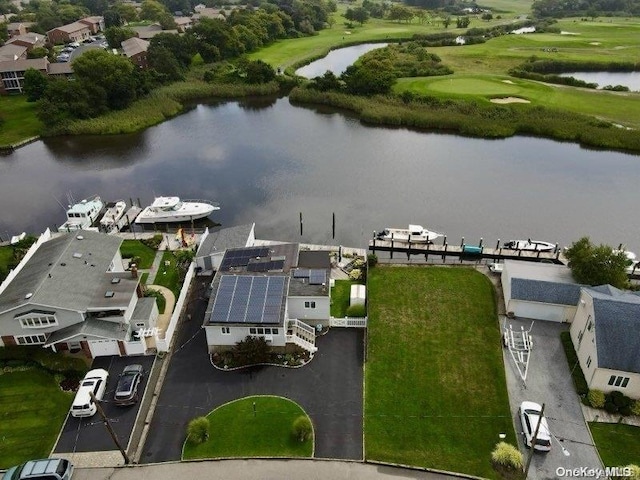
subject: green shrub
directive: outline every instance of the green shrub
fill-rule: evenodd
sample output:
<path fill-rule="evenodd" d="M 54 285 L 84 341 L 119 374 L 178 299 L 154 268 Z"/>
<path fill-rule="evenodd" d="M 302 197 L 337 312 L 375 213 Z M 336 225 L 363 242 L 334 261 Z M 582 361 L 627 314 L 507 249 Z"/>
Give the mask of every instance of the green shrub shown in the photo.
<path fill-rule="evenodd" d="M 598 408 L 603 408 L 605 403 L 605 393 L 600 390 L 595 389 L 589 390 L 588 397 L 589 403 L 591 407 Z"/>
<path fill-rule="evenodd" d="M 616 405 L 612 402 L 609 401 L 605 403 L 604 407 L 607 412 L 613 414 L 613 413 L 617 413 L 619 409 L 617 405 Z"/>
<path fill-rule="evenodd" d="M 622 477 L 620 477 L 626 480 L 640 480 L 640 466 L 633 464 L 631 464 L 626 466 L 630 471 L 628 476 Z"/>
<path fill-rule="evenodd" d="M 631 406 L 631 399 L 623 394 L 622 392 L 618 391 L 612 391 L 606 395 L 606 402 L 611 402 L 616 405 L 619 409 L 624 407 Z"/>
<path fill-rule="evenodd" d="M 292 434 L 298 441 L 303 442 L 310 438 L 313 430 L 311 422 L 306 415 L 302 415 L 294 420 L 292 428 Z"/>
<path fill-rule="evenodd" d="M 87 370 L 87 365 L 82 359 L 66 356 L 38 346 L 6 346 L 0 349 L 0 361 L 4 361 L 4 363 L 16 361 L 22 365 L 37 364 L 52 374 L 59 373 L 63 373 L 66 377 L 69 372 L 76 372 L 81 377 Z"/>
<path fill-rule="evenodd" d="M 636 415 L 640 416 L 640 400 L 635 400 L 632 405 L 631 407 L 632 415 Z"/>
<path fill-rule="evenodd" d="M 366 315 L 366 309 L 365 305 L 361 304 L 354 304 L 356 305 L 351 305 L 347 308 L 346 312 L 346 316 L 349 317 L 365 317 Z"/>
<path fill-rule="evenodd" d="M 204 443 L 208 439 L 209 435 L 209 421 L 207 417 L 198 417 L 191 420 L 188 425 L 187 430 L 187 441 L 191 443 L 198 444 Z"/>
<path fill-rule="evenodd" d="M 349 276 L 350 279 L 353 280 L 359 280 L 362 278 L 363 272 L 362 270 L 358 268 L 354 268 L 354 269 L 350 271 Z"/>
<path fill-rule="evenodd" d="M 161 234 L 156 234 L 151 238 L 147 238 L 139 240 L 145 245 L 154 250 L 157 250 L 159 246 L 163 239 L 163 235 Z"/>
<path fill-rule="evenodd" d="M 619 413 L 624 416 L 629 416 L 632 414 L 632 410 L 630 405 L 627 405 L 619 407 Z"/>
<path fill-rule="evenodd" d="M 374 267 L 376 266 L 378 262 L 378 258 L 376 254 L 369 254 L 367 257 L 367 262 L 369 267 Z"/>
<path fill-rule="evenodd" d="M 522 471 L 524 466 L 522 453 L 514 446 L 505 442 L 499 442 L 491 453 L 491 459 L 493 464 L 513 471 Z"/>
<path fill-rule="evenodd" d="M 562 343 L 572 376 L 575 388 L 578 395 L 587 395 L 589 391 L 587 383 L 581 368 L 578 362 L 578 359 L 571 339 L 570 332 L 566 331 L 561 333 L 561 343 Z"/>

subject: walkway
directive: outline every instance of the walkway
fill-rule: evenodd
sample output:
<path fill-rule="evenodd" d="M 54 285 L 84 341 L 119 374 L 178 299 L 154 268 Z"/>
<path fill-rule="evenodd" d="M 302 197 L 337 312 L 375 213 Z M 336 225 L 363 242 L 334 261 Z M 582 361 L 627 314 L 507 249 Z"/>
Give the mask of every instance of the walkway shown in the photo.
<path fill-rule="evenodd" d="M 156 322 L 156 326 L 161 332 L 165 332 L 170 322 L 175 304 L 176 301 L 174 293 L 169 289 L 160 285 L 150 284 L 146 286 L 147 290 L 154 290 L 158 291 L 162 294 L 165 299 L 165 308 L 164 313 L 160 313 L 158 317 Z"/>
<path fill-rule="evenodd" d="M 302 477 L 306 480 L 354 480 L 382 480 L 405 479 L 440 480 L 459 478 L 475 478 L 431 472 L 356 462 L 309 460 L 250 460 L 199 461 L 180 463 L 171 463 L 112 468 L 76 468 L 73 474 L 74 480 L 138 480 L 142 479 L 171 480 L 182 478 L 215 478 L 253 480 L 275 479 L 282 480 L 298 480 Z"/>

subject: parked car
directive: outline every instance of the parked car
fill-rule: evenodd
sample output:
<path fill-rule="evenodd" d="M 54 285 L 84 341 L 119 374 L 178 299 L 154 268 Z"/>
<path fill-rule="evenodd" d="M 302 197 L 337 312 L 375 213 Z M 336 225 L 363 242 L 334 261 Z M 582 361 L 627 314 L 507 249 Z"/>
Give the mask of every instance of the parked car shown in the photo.
<path fill-rule="evenodd" d="M 540 415 L 542 409 L 540 405 L 534 402 L 529 401 L 525 401 L 521 403 L 519 410 L 519 415 L 521 422 L 525 439 L 525 446 L 530 449 L 539 420 L 540 424 L 538 430 L 534 450 L 545 452 L 551 451 L 551 434 L 546 419 Z"/>
<path fill-rule="evenodd" d="M 73 49 L 78 48 L 80 45 L 80 43 L 76 42 L 72 42 L 67 45 Z"/>
<path fill-rule="evenodd" d="M 135 404 L 138 400 L 138 388 L 143 376 L 143 367 L 139 364 L 133 364 L 125 367 L 120 375 L 114 394 L 115 405 L 124 406 Z"/>
<path fill-rule="evenodd" d="M 74 51 L 75 50 L 71 47 L 67 47 L 69 46 L 65 47 L 61 50 L 62 53 L 66 53 L 68 54 Z"/>
<path fill-rule="evenodd" d="M 59 56 L 58 54 L 57 61 L 60 62 L 68 62 L 70 58 L 71 57 L 67 54 L 60 54 Z"/>
<path fill-rule="evenodd" d="M 46 459 L 30 460 L 20 465 L 12 467 L 6 471 L 1 480 L 69 480 L 72 476 L 74 468 L 72 464 L 67 459 L 52 458 Z"/>
<path fill-rule="evenodd" d="M 93 392 L 93 394 L 98 401 L 102 400 L 105 392 L 108 378 L 108 372 L 103 369 L 95 369 L 88 372 L 83 379 L 77 392 L 71 408 L 71 415 L 75 417 L 88 417 L 92 416 L 97 412 L 97 408 L 94 401 L 91 397 L 90 392 Z"/>
<path fill-rule="evenodd" d="M 504 264 L 500 263 L 493 263 L 489 264 L 489 270 L 493 273 L 501 273 L 503 270 Z"/>

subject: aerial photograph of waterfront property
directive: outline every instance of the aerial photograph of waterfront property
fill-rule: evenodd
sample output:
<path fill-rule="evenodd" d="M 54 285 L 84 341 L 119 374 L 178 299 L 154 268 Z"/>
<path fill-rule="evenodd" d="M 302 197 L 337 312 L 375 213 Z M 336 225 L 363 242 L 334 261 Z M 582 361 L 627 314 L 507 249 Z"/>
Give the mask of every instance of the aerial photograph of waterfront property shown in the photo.
<path fill-rule="evenodd" d="M 589 479 L 640 480 L 640 222 L 640 0 L 71 0 L 0 0 L 0 357 L 0 480 L 277 479 L 476 479 L 509 480 Z"/>

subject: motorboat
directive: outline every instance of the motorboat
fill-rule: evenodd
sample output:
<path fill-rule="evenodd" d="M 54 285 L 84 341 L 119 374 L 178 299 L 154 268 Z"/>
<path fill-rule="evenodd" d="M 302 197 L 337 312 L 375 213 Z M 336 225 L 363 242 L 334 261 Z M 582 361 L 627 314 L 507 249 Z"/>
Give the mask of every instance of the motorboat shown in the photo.
<path fill-rule="evenodd" d="M 209 216 L 212 212 L 220 209 L 219 205 L 205 200 L 182 200 L 178 197 L 156 197 L 151 205 L 143 209 L 134 222 L 141 224 L 180 222 L 188 222 Z"/>
<path fill-rule="evenodd" d="M 121 227 L 120 222 L 124 215 L 127 205 L 124 200 L 119 200 L 114 203 L 107 204 L 107 209 L 100 222 L 100 230 L 108 234 L 117 233 Z"/>
<path fill-rule="evenodd" d="M 95 196 L 90 198 L 84 199 L 79 202 L 69 206 L 66 212 L 67 218 L 66 222 L 58 228 L 58 232 L 68 232 L 78 230 L 84 230 L 89 229 L 96 221 L 104 207 L 104 204 L 99 196 Z"/>
<path fill-rule="evenodd" d="M 419 225 L 410 224 L 408 229 L 386 228 L 377 234 L 376 238 L 381 240 L 409 242 L 414 243 L 431 243 L 436 239 L 445 235 L 443 234 L 428 230 Z"/>
<path fill-rule="evenodd" d="M 548 252 L 556 249 L 556 245 L 552 243 L 543 241 L 527 239 L 528 240 L 510 240 L 509 242 L 505 242 L 503 246 L 504 248 L 513 250 L 534 251 Z"/>

